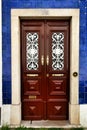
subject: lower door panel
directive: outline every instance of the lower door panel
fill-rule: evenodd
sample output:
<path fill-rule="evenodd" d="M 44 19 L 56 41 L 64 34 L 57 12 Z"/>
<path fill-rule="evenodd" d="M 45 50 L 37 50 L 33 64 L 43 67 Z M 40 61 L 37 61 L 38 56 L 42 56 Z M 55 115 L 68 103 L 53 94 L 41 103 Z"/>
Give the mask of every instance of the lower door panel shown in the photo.
<path fill-rule="evenodd" d="M 23 120 L 39 120 L 43 119 L 43 102 L 41 101 L 24 101 L 22 105 L 24 107 L 22 108 L 24 113 L 22 113 L 23 116 Z"/>
<path fill-rule="evenodd" d="M 47 104 L 47 113 L 48 117 L 47 118 L 51 120 L 67 120 L 67 116 L 66 116 L 68 111 L 67 108 L 68 108 L 67 105 L 66 101 L 49 101 Z"/>

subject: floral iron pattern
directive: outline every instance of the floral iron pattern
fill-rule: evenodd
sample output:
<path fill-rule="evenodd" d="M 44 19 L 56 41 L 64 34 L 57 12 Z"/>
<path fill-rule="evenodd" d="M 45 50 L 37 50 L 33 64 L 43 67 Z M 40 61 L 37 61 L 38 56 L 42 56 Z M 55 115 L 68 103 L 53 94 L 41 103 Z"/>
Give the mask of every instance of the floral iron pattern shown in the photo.
<path fill-rule="evenodd" d="M 26 38 L 26 44 L 27 42 L 26 47 L 26 66 L 28 70 L 37 70 L 39 66 L 38 65 L 38 56 L 39 52 L 38 45 L 38 37 L 39 39 L 38 33 L 29 33 L 31 32 L 27 33 Z"/>
<path fill-rule="evenodd" d="M 55 70 L 63 70 L 64 66 L 64 33 L 60 32 L 54 32 L 52 35 L 52 69 Z"/>

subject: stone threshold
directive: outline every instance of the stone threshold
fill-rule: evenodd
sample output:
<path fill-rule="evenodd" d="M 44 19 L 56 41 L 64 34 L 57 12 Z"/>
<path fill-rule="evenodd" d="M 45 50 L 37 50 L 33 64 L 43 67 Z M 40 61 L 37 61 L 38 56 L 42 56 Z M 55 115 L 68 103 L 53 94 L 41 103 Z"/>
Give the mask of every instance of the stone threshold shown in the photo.
<path fill-rule="evenodd" d="M 37 128 L 73 128 L 71 127 L 78 128 L 82 126 L 80 125 L 72 125 L 68 122 L 70 121 L 59 121 L 45 120 L 41 120 L 39 121 L 31 121 L 33 122 L 29 121 L 23 121 L 21 122 L 21 126 L 27 127 L 28 129 L 28 127 Z"/>

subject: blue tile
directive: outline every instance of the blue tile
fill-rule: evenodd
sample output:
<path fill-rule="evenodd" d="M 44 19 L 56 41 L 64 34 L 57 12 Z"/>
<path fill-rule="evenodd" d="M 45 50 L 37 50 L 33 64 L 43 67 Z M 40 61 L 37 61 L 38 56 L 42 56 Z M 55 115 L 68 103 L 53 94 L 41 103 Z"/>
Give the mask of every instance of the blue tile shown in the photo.
<path fill-rule="evenodd" d="M 80 87 L 83 87 L 84 85 L 84 81 L 80 81 L 79 83 Z"/>
<path fill-rule="evenodd" d="M 5 80 L 3 80 L 3 104 L 11 104 L 11 78 L 10 81 L 6 81 L 6 79 Z M 8 79 L 8 78 L 7 78 Z"/>
<path fill-rule="evenodd" d="M 80 104 L 84 104 L 84 98 L 79 98 L 79 102 Z"/>
<path fill-rule="evenodd" d="M 84 98 L 84 93 L 79 93 L 79 97 L 82 98 Z"/>
<path fill-rule="evenodd" d="M 87 79 L 85 82 L 85 87 L 87 87 Z"/>
<path fill-rule="evenodd" d="M 82 87 L 79 87 L 79 92 L 82 93 L 80 92 L 84 93 L 85 91 L 84 87 L 80 86 Z"/>
<path fill-rule="evenodd" d="M 84 99 L 84 104 L 87 104 L 87 98 L 85 101 Z"/>
<path fill-rule="evenodd" d="M 87 100 L 87 92 L 83 94 L 85 95 L 84 96 L 85 100 Z"/>
<path fill-rule="evenodd" d="M 87 92 L 87 87 L 85 87 L 85 92 Z"/>

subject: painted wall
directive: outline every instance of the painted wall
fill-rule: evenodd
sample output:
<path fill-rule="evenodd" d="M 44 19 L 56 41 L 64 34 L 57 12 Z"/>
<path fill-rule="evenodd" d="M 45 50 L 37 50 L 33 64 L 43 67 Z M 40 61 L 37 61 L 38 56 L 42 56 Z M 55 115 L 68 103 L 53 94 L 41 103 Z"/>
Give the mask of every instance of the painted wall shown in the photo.
<path fill-rule="evenodd" d="M 1 63 L 2 59 L 2 34 L 1 36 L 2 32 L 2 16 L 1 18 L 2 14 L 2 10 L 1 12 L 2 7 L 1 0 L 0 2 L 0 108 L 2 105 L 2 61 Z"/>
<path fill-rule="evenodd" d="M 2 51 L 3 65 L 2 63 L 3 69 L 3 104 L 11 104 L 11 9 L 14 8 L 79 8 L 80 10 L 80 50 L 79 48 L 80 54 L 80 70 L 79 87 L 79 104 L 87 104 L 87 20 L 87 0 L 52 0 L 2 0 Z M 15 41 L 16 43 L 16 38 Z"/>

